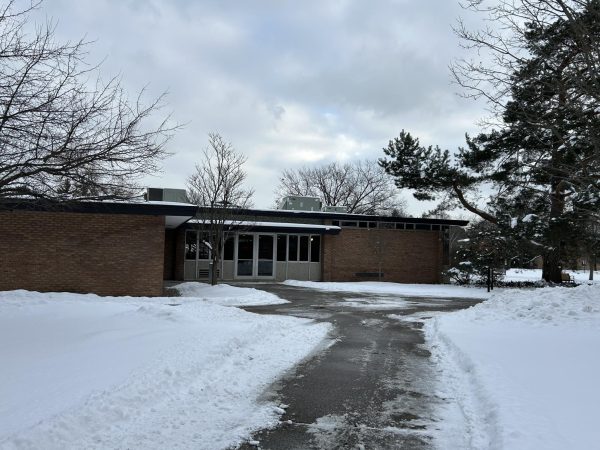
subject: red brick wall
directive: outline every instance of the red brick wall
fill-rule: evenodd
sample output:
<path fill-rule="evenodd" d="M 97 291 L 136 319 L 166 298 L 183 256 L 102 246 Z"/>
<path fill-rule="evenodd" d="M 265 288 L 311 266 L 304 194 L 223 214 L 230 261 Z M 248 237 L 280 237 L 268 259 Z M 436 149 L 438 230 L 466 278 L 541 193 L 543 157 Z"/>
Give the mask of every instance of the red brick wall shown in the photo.
<path fill-rule="evenodd" d="M 5 211 L 0 213 L 0 290 L 24 289 L 39 291 L 61 291 L 115 295 L 153 296 L 162 294 L 164 241 L 165 237 L 165 220 L 163 216 L 45 212 Z"/>
<path fill-rule="evenodd" d="M 422 231 L 371 229 L 341 229 L 340 235 L 324 235 L 323 264 L 323 281 L 377 281 L 378 277 L 359 277 L 355 273 L 364 272 L 378 272 L 380 267 L 384 275 L 381 281 L 388 281 L 406 283 L 441 283 L 442 257 L 442 236 L 440 231 Z"/>

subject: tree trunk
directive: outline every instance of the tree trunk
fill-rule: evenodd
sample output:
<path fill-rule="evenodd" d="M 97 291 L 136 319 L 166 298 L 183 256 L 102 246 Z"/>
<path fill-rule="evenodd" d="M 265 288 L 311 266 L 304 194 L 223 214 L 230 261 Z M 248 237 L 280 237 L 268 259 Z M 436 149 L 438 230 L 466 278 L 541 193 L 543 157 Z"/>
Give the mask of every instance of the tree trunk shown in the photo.
<path fill-rule="evenodd" d="M 221 262 L 222 254 L 223 233 L 223 228 L 221 224 L 218 224 L 211 232 L 211 237 L 210 241 L 211 245 L 211 259 L 212 263 L 211 282 L 213 286 L 218 284 L 218 278 L 219 266 Z"/>
<path fill-rule="evenodd" d="M 565 185 L 563 179 L 565 175 L 562 169 L 562 154 L 560 150 L 561 141 L 554 142 L 549 169 L 549 173 L 552 175 L 550 179 L 550 209 L 548 231 L 548 238 L 547 242 L 548 248 L 544 256 L 542 277 L 546 282 L 562 283 L 562 242 L 564 235 L 564 226 L 561 219 L 563 218 L 565 205 L 565 197 L 564 193 Z M 559 69 L 561 72 L 558 76 L 559 86 L 558 93 L 559 91 L 558 99 L 559 107 L 562 108 L 567 104 L 567 93 L 565 84 L 562 78 L 562 70 L 566 65 L 568 61 L 566 59 Z M 561 115 L 556 126 L 558 130 L 564 130 L 565 124 Z"/>
<path fill-rule="evenodd" d="M 594 254 L 588 258 L 589 268 L 589 280 L 592 281 L 593 281 L 595 267 L 596 265 L 596 255 Z"/>
<path fill-rule="evenodd" d="M 550 196 L 550 211 L 548 235 L 548 250 L 545 252 L 543 260 L 543 268 L 542 277 L 545 281 L 555 283 L 562 283 L 562 249 L 563 227 L 561 220 L 564 209 L 564 195 L 562 195 L 560 179 L 557 177 L 552 180 L 552 192 Z"/>
<path fill-rule="evenodd" d="M 545 281 L 555 283 L 562 283 L 562 278 L 561 274 L 562 270 L 562 225 L 556 221 L 560 220 L 551 213 L 549 229 L 549 237 L 548 241 L 549 249 L 544 253 L 543 260 L 543 270 L 542 277 Z"/>
<path fill-rule="evenodd" d="M 543 270 L 542 277 L 546 282 L 561 283 L 562 281 L 562 277 L 561 275 L 562 271 L 560 253 L 560 248 L 553 248 L 545 253 L 543 259 Z"/>
<path fill-rule="evenodd" d="M 211 276 L 211 285 L 214 285 L 213 286 L 218 284 L 218 255 L 215 253 L 213 253 L 213 256 L 211 260 L 212 265 Z"/>

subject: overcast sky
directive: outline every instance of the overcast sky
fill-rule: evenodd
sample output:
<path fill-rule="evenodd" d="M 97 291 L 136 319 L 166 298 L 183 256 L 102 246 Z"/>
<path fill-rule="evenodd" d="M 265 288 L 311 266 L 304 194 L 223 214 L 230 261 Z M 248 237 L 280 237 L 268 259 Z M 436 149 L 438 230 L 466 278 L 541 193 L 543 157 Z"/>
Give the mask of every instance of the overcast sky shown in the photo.
<path fill-rule="evenodd" d="M 89 50 L 91 63 L 105 59 L 101 69 L 104 77 L 121 73 L 124 87 L 132 94 L 147 86 L 150 97 L 168 90 L 167 109 L 176 121 L 186 125 L 168 145 L 173 155 L 165 162 L 162 176 L 147 180 L 149 185 L 184 188 L 186 177 L 190 174 L 211 131 L 219 132 L 247 157 L 248 184 L 256 190 L 255 207 L 272 207 L 280 170 L 289 167 L 383 156 L 382 148 L 404 128 L 420 138 L 422 143 L 454 149 L 464 142 L 464 133 L 476 131 L 475 123 L 483 115 L 481 106 L 456 96 L 457 87 L 451 84 L 448 65 L 461 51 L 450 27 L 464 14 L 456 0 L 387 0 L 367 1 L 309 0 L 299 1 L 113 0 L 46 0 L 37 16 L 55 19 L 59 39 L 77 40 L 83 36 L 95 41 Z M 409 213 L 419 215 L 428 206 L 409 201 Z"/>

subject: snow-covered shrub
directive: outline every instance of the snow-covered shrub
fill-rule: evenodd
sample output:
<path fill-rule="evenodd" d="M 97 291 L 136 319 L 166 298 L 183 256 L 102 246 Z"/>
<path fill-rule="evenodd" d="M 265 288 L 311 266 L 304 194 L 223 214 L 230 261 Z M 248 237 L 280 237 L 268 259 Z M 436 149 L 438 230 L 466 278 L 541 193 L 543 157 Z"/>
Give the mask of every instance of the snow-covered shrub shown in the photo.
<path fill-rule="evenodd" d="M 503 235 L 500 228 L 490 223 L 481 221 L 475 223 L 466 230 L 466 237 L 457 241 L 458 246 L 453 256 L 454 264 L 445 274 L 453 283 L 461 285 L 470 284 L 486 284 L 489 266 L 493 269 L 495 282 L 500 280 L 504 271 L 505 263 L 510 254 L 510 250 L 513 246 L 509 239 Z"/>
<path fill-rule="evenodd" d="M 460 262 L 457 267 L 452 267 L 445 272 L 446 277 L 453 283 L 459 285 L 467 285 L 472 283 L 473 277 L 473 267 L 471 263 L 465 262 Z"/>

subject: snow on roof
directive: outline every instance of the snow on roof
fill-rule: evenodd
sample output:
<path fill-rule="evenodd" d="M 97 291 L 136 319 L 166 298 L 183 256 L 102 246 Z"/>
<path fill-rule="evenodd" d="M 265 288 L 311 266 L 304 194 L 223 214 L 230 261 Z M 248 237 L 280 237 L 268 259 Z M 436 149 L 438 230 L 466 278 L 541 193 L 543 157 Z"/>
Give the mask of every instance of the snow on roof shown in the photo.
<path fill-rule="evenodd" d="M 121 200 L 115 199 L 106 199 L 108 200 L 101 199 L 95 200 L 97 199 L 83 200 L 78 202 L 85 203 L 91 203 L 127 205 L 142 205 L 165 206 L 195 207 L 197 207 L 197 205 L 191 203 L 183 202 L 156 201 L 148 201 L 143 199 L 134 199 L 125 199 Z"/>
<path fill-rule="evenodd" d="M 269 227 L 292 228 L 299 228 L 306 229 L 308 228 L 318 230 L 340 230 L 340 226 L 325 225 L 302 223 L 278 222 L 249 221 L 225 220 L 223 225 L 231 225 L 243 227 Z M 207 220 L 193 219 L 189 221 L 189 223 L 206 224 L 211 222 Z"/>
<path fill-rule="evenodd" d="M 143 203 L 155 205 L 159 205 L 180 206 L 190 206 L 197 207 L 197 205 L 191 203 L 183 202 L 179 202 L 159 201 L 144 201 Z"/>

